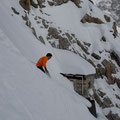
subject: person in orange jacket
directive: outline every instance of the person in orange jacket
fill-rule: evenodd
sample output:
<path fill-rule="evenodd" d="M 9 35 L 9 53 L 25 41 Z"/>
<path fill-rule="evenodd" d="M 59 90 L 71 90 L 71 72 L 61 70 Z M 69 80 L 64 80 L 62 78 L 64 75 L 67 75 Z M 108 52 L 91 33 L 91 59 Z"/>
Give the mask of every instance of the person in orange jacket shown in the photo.
<path fill-rule="evenodd" d="M 43 71 L 43 72 L 48 74 L 49 76 L 49 73 L 46 67 L 46 64 L 49 59 L 51 59 L 52 55 L 51 53 L 47 53 L 47 55 L 42 57 L 43 58 L 40 58 L 36 64 L 36 67 Z"/>

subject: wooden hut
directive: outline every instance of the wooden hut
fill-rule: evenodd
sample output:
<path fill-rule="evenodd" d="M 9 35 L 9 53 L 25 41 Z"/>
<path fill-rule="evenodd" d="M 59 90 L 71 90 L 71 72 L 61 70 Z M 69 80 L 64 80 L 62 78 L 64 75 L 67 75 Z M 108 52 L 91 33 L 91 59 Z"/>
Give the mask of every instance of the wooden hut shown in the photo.
<path fill-rule="evenodd" d="M 65 77 L 66 77 L 71 81 L 72 81 L 74 86 L 74 90 L 79 94 L 85 97 L 88 97 L 88 90 L 93 87 L 94 82 L 95 74 L 85 75 L 77 74 L 73 75 L 75 74 L 68 74 L 60 73 Z"/>

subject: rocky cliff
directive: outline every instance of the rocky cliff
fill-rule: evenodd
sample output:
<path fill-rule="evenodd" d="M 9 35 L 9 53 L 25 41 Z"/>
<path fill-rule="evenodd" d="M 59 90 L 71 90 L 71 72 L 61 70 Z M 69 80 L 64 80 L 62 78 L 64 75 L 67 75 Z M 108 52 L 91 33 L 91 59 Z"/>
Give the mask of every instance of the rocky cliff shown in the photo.
<path fill-rule="evenodd" d="M 102 10 L 110 14 L 117 23 L 117 24 L 120 28 L 120 1 L 118 0 L 93 0 L 94 3 Z"/>
<path fill-rule="evenodd" d="M 93 98 L 94 98 L 99 105 L 102 109 L 106 117 L 110 120 L 119 120 L 120 118 L 120 61 L 120 49 L 119 51 L 120 43 L 119 45 L 120 38 L 117 31 L 114 21 L 111 16 L 101 11 L 94 5 L 92 1 L 86 0 L 43 0 L 41 3 L 39 0 L 38 9 L 31 6 L 31 10 L 29 12 L 23 9 L 24 14 L 20 14 L 22 19 L 29 28 L 36 38 L 36 39 L 40 41 L 40 44 L 50 45 L 55 48 L 67 50 L 75 53 L 83 58 L 91 64 L 96 70 L 96 77 L 95 81 L 94 86 L 89 94 Z M 119 8 L 119 1 L 115 0 L 117 1 L 108 2 L 110 6 L 106 7 L 102 0 L 98 5 L 101 9 L 107 9 L 111 12 L 112 11 L 119 16 L 118 9 L 116 12 L 115 7 L 117 3 L 117 8 Z M 18 15 L 19 11 L 12 7 L 13 15 Z M 116 15 L 114 18 L 117 19 Z M 119 21 L 119 17 L 117 20 Z M 20 6 L 23 7 L 25 6 Z"/>

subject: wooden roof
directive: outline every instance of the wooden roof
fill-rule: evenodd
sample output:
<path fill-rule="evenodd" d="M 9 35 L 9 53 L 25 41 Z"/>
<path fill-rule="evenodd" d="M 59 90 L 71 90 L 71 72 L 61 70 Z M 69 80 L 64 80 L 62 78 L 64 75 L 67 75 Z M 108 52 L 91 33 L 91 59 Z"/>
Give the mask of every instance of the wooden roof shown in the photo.
<path fill-rule="evenodd" d="M 85 75 L 77 74 L 67 74 L 61 73 L 63 76 L 68 78 L 69 79 L 78 79 L 78 80 L 82 79 L 86 79 Z"/>

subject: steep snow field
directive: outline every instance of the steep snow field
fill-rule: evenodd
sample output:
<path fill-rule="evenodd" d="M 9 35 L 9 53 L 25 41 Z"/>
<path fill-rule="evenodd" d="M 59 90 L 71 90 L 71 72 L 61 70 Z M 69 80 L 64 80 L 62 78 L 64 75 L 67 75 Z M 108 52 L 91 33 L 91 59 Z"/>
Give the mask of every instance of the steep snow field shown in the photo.
<path fill-rule="evenodd" d="M 94 87 L 100 90 L 105 93 L 106 93 L 106 96 L 109 96 L 110 99 L 114 105 L 115 106 L 116 104 L 120 104 L 120 100 L 116 99 L 116 95 L 120 96 L 120 91 L 117 85 L 118 84 L 116 84 L 109 86 L 106 81 L 106 79 L 104 79 L 104 80 L 100 78 L 96 80 L 94 85 L 96 86 Z M 112 109 L 110 108 L 106 108 L 102 111 L 106 114 L 110 113 L 108 112 L 110 111 L 115 114 L 118 113 L 116 114 L 120 115 L 120 109 L 116 107 L 111 107 L 113 108 Z"/>
<path fill-rule="evenodd" d="M 119 27 L 117 29 L 120 34 L 120 30 L 119 26 L 120 28 L 119 23 L 119 8 L 120 10 L 119 5 L 119 0 L 92 0 L 96 6 L 97 6 L 101 9 L 103 9 L 101 10 L 108 14 L 112 16 L 116 22 Z M 114 8 L 116 5 L 116 9 Z"/>
<path fill-rule="evenodd" d="M 89 74 L 95 73 L 95 69 L 86 61 L 82 58 L 74 54 L 74 53 L 63 50 L 59 50 L 51 47 L 47 40 L 45 41 L 46 45 L 44 45 L 39 41 L 35 37 L 32 32 L 25 24 L 21 16 L 25 14 L 23 8 L 20 8 L 19 1 L 7 0 L 1 0 L 0 7 L 0 17 L 1 15 L 0 23 L 0 119 L 3 120 L 60 120 L 97 120 L 90 113 L 87 108 L 90 104 L 86 99 L 79 95 L 74 92 L 73 88 L 72 83 L 59 74 L 62 73 Z M 112 41 L 113 37 L 111 33 L 106 32 L 106 33 L 101 34 L 103 29 L 111 29 L 111 25 L 107 24 L 103 26 L 92 24 L 93 25 L 84 24 L 84 25 L 80 23 L 80 20 L 86 13 L 91 11 L 87 8 L 92 8 L 94 12 L 94 16 L 99 17 L 105 22 L 102 12 L 98 8 L 94 7 L 86 0 L 83 2 L 83 7 L 80 11 L 72 2 L 70 2 L 64 5 L 53 8 L 49 6 L 43 9 L 44 13 L 50 14 L 50 16 L 44 15 L 37 9 L 32 8 L 29 17 L 33 26 L 35 27 L 37 35 L 41 33 L 46 40 L 47 30 L 39 28 L 36 23 L 33 16 L 34 15 L 42 16 L 44 18 L 50 21 L 55 21 L 51 26 L 60 27 L 64 31 L 75 32 L 77 37 L 81 40 L 92 44 L 89 49 L 90 53 L 94 52 L 98 52 L 104 50 L 104 49 L 109 50 L 114 48 L 119 53 L 119 44 L 116 43 L 120 40 Z M 36 68 L 35 64 L 40 57 L 44 56 L 49 52 L 53 53 L 53 58 L 47 63 L 48 69 L 51 75 L 51 78 L 48 77 Z M 97 106 L 98 120 L 106 120 L 98 105 Z M 102 35 L 108 36 L 106 45 L 99 41 Z M 16 7 L 14 8 L 21 13 L 19 15 L 14 14 L 10 7 Z M 72 14 L 74 19 L 71 19 L 71 12 Z M 98 11 L 99 15 L 95 12 Z M 107 57 L 103 54 L 104 58 Z"/>
<path fill-rule="evenodd" d="M 53 74 L 51 79 L 49 78 L 36 68 L 34 62 L 38 61 L 38 58 L 44 55 L 48 52 L 55 51 L 56 55 L 60 53 L 62 57 L 62 50 L 61 52 L 51 48 L 51 47 L 40 44 L 40 42 L 36 40 L 36 38 L 32 35 L 30 30 L 25 26 L 20 16 L 11 16 L 11 6 L 14 6 L 21 11 L 22 11 L 19 5 L 18 6 L 18 1 L 6 0 L 7 1 L 2 0 L 0 6 L 0 16 L 2 16 L 0 23 L 0 119 L 3 120 L 9 120 L 7 119 L 14 120 L 74 120 L 72 119 L 78 120 L 81 118 L 85 120 L 96 120 L 90 113 L 87 108 L 87 106 L 90 106 L 90 103 L 82 97 L 78 95 L 73 91 L 72 84 L 66 80 L 66 79 L 59 75 L 61 71 L 60 65 L 56 58 L 54 54 L 52 59 L 48 64 Z M 75 58 L 75 55 L 69 53 L 70 56 Z M 76 57 L 81 60 L 83 59 L 79 57 Z M 94 71 L 94 70 L 91 66 L 91 70 Z M 55 75 L 58 74 L 58 76 Z"/>

